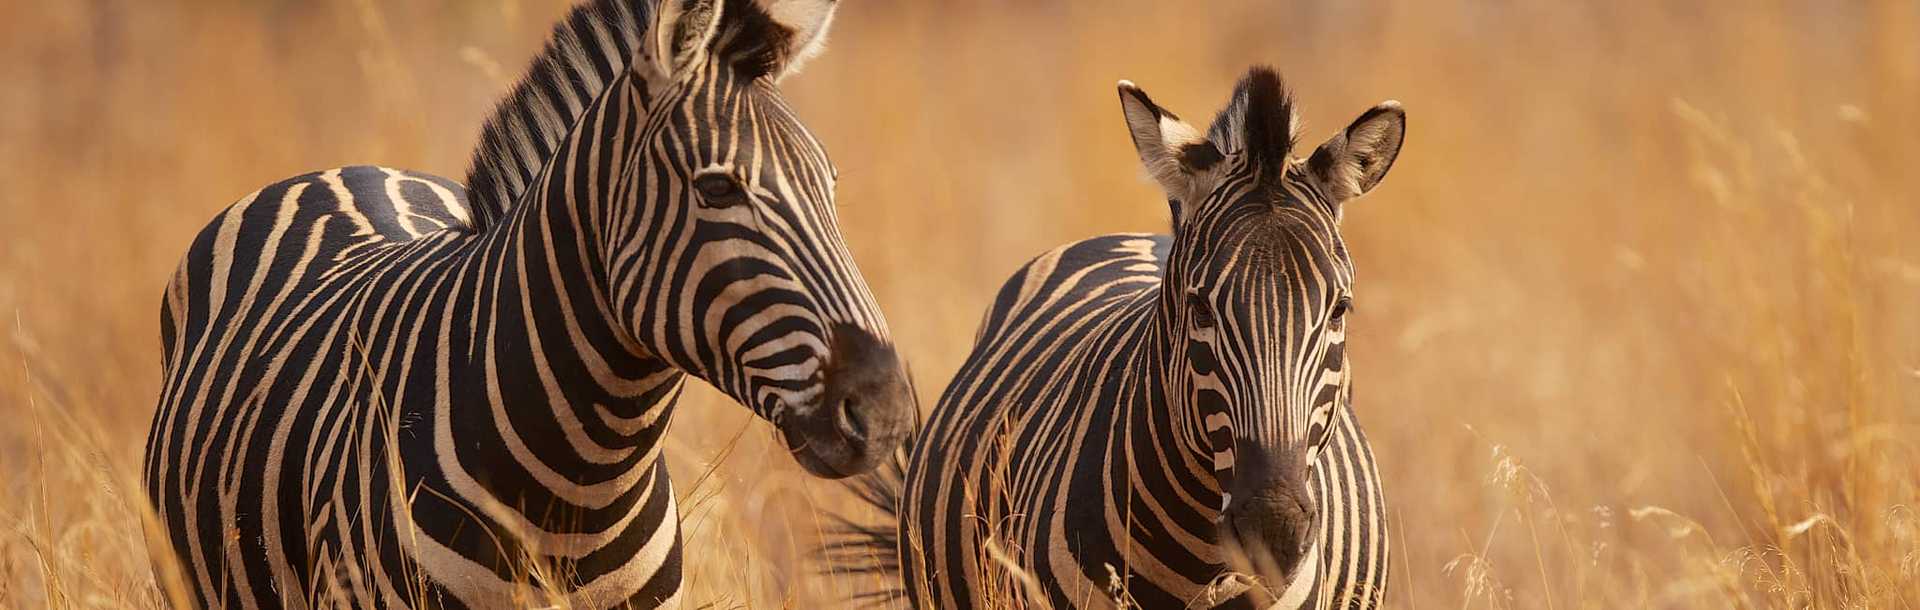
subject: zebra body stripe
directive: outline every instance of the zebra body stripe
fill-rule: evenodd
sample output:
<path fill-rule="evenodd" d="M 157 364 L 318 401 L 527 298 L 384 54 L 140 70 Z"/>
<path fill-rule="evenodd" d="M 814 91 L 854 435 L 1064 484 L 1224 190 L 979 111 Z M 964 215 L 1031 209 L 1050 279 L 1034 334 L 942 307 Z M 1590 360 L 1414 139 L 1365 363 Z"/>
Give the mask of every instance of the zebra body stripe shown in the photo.
<path fill-rule="evenodd" d="M 202 229 L 165 292 L 161 318 L 165 382 L 147 448 L 146 485 L 196 602 L 227 607 L 491 607 L 553 600 L 582 608 L 677 606 L 683 549 L 661 441 L 688 376 L 705 380 L 781 428 L 801 465 L 824 477 L 867 470 L 898 443 L 914 407 L 879 313 L 833 224 L 833 167 L 772 85 L 795 52 L 776 44 L 817 44 L 818 32 L 798 31 L 770 15 L 801 0 L 677 2 L 664 11 L 641 3 L 598 0 L 571 13 L 528 78 L 489 124 L 471 176 L 482 191 L 429 175 L 379 167 L 346 167 L 290 178 L 242 199 Z M 644 32 L 665 29 L 679 34 L 650 40 Z"/>

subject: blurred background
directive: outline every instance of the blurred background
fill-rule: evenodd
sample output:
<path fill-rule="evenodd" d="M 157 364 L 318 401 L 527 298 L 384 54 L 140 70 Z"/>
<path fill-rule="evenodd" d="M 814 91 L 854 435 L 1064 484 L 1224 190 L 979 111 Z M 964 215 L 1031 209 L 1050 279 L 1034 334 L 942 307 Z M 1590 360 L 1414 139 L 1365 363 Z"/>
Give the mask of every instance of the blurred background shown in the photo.
<path fill-rule="evenodd" d="M 1313 145 L 1381 99 L 1402 100 L 1411 124 L 1405 150 L 1382 188 L 1350 209 L 1344 229 L 1359 272 L 1349 343 L 1357 371 L 1357 408 L 1378 453 L 1393 518 L 1392 608 L 1920 608 L 1920 170 L 1920 6 L 1910 1 L 1685 3 L 1413 2 L 1125 2 L 851 2 L 841 10 L 829 51 L 783 88 L 840 166 L 841 226 L 889 317 L 928 407 L 967 352 L 977 319 L 999 282 L 1028 257 L 1059 243 L 1109 231 L 1165 231 L 1166 205 L 1138 166 L 1121 120 L 1113 83 L 1128 78 L 1195 123 L 1209 119 L 1250 64 L 1274 64 L 1292 83 Z M 159 380 L 157 315 L 160 289 L 196 231 L 229 202 L 282 177 L 341 164 L 379 163 L 461 178 L 482 117 L 523 68 L 567 3 L 560 0 L 92 1 L 0 3 L 0 607 L 118 607 L 159 605 L 141 533 L 138 463 Z M 681 406 L 669 445 L 691 548 L 692 602 L 716 608 L 824 607 L 873 583 L 825 575 L 806 557 L 829 513 L 855 506 L 834 484 L 807 478 L 748 411 L 704 392 Z"/>

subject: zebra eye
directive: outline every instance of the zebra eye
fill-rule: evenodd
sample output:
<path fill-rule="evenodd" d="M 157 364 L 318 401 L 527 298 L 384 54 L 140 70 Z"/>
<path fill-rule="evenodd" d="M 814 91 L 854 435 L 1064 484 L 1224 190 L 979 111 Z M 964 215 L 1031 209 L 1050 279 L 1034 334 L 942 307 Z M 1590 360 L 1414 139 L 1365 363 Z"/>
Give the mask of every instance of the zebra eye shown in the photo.
<path fill-rule="evenodd" d="M 708 207 L 721 208 L 727 208 L 746 202 L 745 192 L 731 176 L 717 173 L 712 173 L 696 177 L 694 181 L 694 187 Z"/>
<path fill-rule="evenodd" d="M 1208 303 L 1198 295 L 1189 294 L 1187 305 L 1190 319 L 1194 327 L 1200 329 L 1210 329 L 1215 326 L 1216 321 Z"/>
<path fill-rule="evenodd" d="M 1329 326 L 1335 329 L 1341 328 L 1344 323 L 1344 318 L 1351 308 L 1351 299 L 1348 297 L 1341 297 L 1332 308 L 1329 320 Z"/>

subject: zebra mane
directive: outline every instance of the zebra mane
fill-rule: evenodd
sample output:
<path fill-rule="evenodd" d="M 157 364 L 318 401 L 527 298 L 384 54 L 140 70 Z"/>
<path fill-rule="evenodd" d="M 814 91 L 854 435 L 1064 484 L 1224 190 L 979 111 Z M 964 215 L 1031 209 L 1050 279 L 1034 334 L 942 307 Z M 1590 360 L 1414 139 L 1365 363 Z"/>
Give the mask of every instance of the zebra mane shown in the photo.
<path fill-rule="evenodd" d="M 688 2 L 684 0 L 588 0 L 574 7 L 555 28 L 544 48 L 486 122 L 471 161 L 467 179 L 474 228 L 483 230 L 502 219 L 531 187 L 558 145 L 590 104 L 625 70 L 638 52 L 660 1 Z M 793 73 L 821 49 L 837 0 L 719 0 L 725 4 L 713 51 L 747 79 L 766 77 L 776 80 Z"/>
<path fill-rule="evenodd" d="M 1227 152 L 1245 151 L 1265 165 L 1283 164 L 1297 142 L 1300 124 L 1291 94 L 1280 75 L 1270 66 L 1255 66 L 1239 81 L 1227 108 L 1221 111 L 1209 129 L 1208 138 Z"/>
<path fill-rule="evenodd" d="M 554 28 L 544 48 L 486 122 L 472 157 L 466 180 L 475 229 L 483 229 L 503 218 L 535 179 L 558 145 L 590 103 L 626 68 L 648 26 L 653 3 L 648 0 L 590 0 L 574 7 Z"/>

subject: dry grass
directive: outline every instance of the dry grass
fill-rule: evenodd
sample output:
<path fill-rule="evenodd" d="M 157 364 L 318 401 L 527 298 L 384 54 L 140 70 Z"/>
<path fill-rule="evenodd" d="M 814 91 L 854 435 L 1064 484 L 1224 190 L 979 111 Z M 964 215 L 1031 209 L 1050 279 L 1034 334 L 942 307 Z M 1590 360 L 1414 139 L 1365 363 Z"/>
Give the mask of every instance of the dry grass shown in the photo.
<path fill-rule="evenodd" d="M 1895 0 L 1835 6 L 1779 1 L 1727 7 L 1387 1 L 1362 7 L 1238 1 L 1191 6 L 1140 0 L 1035 8 L 1029 3 L 855 3 L 842 11 L 835 48 L 789 85 L 790 96 L 842 166 L 843 226 L 930 400 L 963 357 L 977 317 L 1000 279 L 1033 252 L 1092 233 L 1165 227 L 1164 206 L 1136 168 L 1111 88 L 1129 77 L 1179 113 L 1206 117 L 1248 63 L 1273 62 L 1295 83 L 1315 141 L 1381 98 L 1406 102 L 1412 134 L 1392 178 L 1348 216 L 1347 233 L 1361 276 L 1352 336 L 1361 414 L 1382 462 L 1395 532 L 1394 608 L 1920 608 L 1920 171 L 1920 8 Z M 96 2 L 0 4 L 0 518 L 0 607 L 152 607 L 163 601 L 143 540 L 137 465 L 158 382 L 156 307 L 162 284 L 196 229 L 230 200 L 279 177 L 349 162 L 379 162 L 459 176 L 478 121 L 563 7 L 560 1 Z M 805 478 L 746 411 L 703 394 L 684 406 L 670 443 L 691 543 L 692 601 L 715 607 L 815 607 L 868 584 L 817 574 L 803 559 L 832 509 L 852 505 L 831 484 Z"/>

